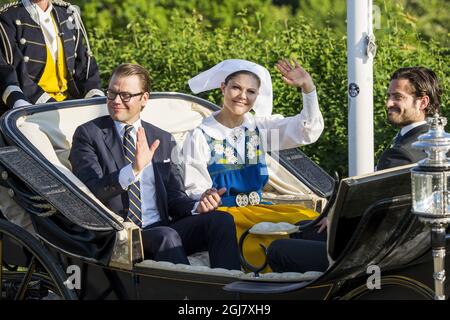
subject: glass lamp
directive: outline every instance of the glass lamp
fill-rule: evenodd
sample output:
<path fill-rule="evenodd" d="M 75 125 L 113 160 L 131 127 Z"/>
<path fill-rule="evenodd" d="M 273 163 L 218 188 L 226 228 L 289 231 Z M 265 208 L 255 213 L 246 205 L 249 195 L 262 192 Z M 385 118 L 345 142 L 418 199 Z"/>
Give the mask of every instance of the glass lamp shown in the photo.
<path fill-rule="evenodd" d="M 444 286 L 445 278 L 445 266 L 444 262 L 446 250 L 446 228 L 450 221 L 450 162 L 447 157 L 447 153 L 450 149 L 450 134 L 446 133 L 444 128 L 447 123 L 447 119 L 436 114 L 432 117 L 428 118 L 429 131 L 423 135 L 419 136 L 418 141 L 412 144 L 413 148 L 424 150 L 427 154 L 427 158 L 419 162 L 417 167 L 411 169 L 412 191 L 412 213 L 418 216 L 420 221 L 431 226 L 431 240 L 434 268 L 435 300 L 445 300 Z"/>

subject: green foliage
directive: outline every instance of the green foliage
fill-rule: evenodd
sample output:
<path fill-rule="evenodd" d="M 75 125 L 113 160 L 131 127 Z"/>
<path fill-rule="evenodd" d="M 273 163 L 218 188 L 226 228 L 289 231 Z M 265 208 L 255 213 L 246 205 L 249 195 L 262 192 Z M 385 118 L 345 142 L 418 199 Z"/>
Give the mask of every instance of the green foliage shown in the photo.
<path fill-rule="evenodd" d="M 80 0 L 73 0 L 72 3 L 79 5 L 83 12 L 83 18 L 88 27 L 98 26 L 100 24 L 115 30 L 119 30 L 125 28 L 129 23 L 133 23 L 140 19 L 150 20 L 159 28 L 168 31 L 171 29 L 170 21 L 173 15 L 181 15 L 186 17 L 196 14 L 204 20 L 204 23 L 214 28 L 219 27 L 235 27 L 242 22 L 235 17 L 244 14 L 250 23 L 263 23 L 270 20 L 281 20 L 290 17 L 290 11 L 288 7 L 283 7 L 273 6 L 269 0 L 234 0 L 222 1 L 200 0 L 95 0 L 88 1 Z"/>
<path fill-rule="evenodd" d="M 429 41 L 433 39 L 439 42 L 445 47 L 449 47 L 449 37 L 450 17 L 448 13 L 450 10 L 450 1 L 436 0 L 373 0 L 373 8 L 380 8 L 380 20 L 382 28 L 386 28 L 386 24 L 391 23 L 390 18 L 394 16 L 396 17 L 395 25 L 399 28 L 403 28 L 415 32 L 421 39 Z M 289 5 L 295 15 L 303 17 L 310 23 L 318 28 L 330 27 L 336 32 L 342 34 L 346 34 L 346 0 L 273 0 L 273 3 L 281 5 Z M 383 37 L 383 33 L 378 36 Z"/>
<path fill-rule="evenodd" d="M 321 108 L 325 121 L 325 130 L 318 142 L 302 149 L 329 172 L 338 171 L 342 177 L 347 174 L 347 69 L 345 25 L 346 13 L 345 0 L 229 0 L 225 1 L 193 0 L 72 0 L 80 7 L 99 66 L 104 88 L 113 68 L 124 62 L 140 63 L 149 69 L 153 78 L 153 91 L 173 91 L 190 93 L 187 83 L 188 79 L 224 59 L 237 58 L 252 60 L 267 67 L 273 77 L 275 111 L 286 116 L 297 114 L 301 108 L 301 95 L 294 89 L 284 84 L 274 66 L 277 60 L 284 57 L 295 57 L 312 76 L 317 88 Z M 378 49 L 374 64 L 374 116 L 375 154 L 377 158 L 388 145 L 396 130 L 386 123 L 385 97 L 390 75 L 401 66 L 423 65 L 434 70 L 440 79 L 444 94 L 442 102 L 444 116 L 450 117 L 448 108 L 449 70 L 448 20 L 449 2 L 434 0 L 373 0 L 381 11 L 380 29 L 374 30 L 377 40 Z M 217 104 L 221 103 L 221 91 L 217 90 L 199 95 Z"/>
<path fill-rule="evenodd" d="M 174 12 L 185 16 L 189 16 L 196 13 L 201 15 L 207 24 L 214 28 L 221 27 L 238 27 L 241 22 L 236 16 L 244 14 L 249 23 L 269 24 L 274 21 L 278 21 L 294 17 L 304 18 L 309 23 L 317 28 L 331 27 L 335 32 L 345 35 L 346 31 L 346 0 L 229 0 L 225 1 L 201 0 L 93 0 L 89 1 L 79 0 L 73 0 L 72 3 L 79 5 L 83 12 L 83 17 L 88 27 L 103 25 L 118 31 L 140 18 L 150 19 L 160 28 L 164 30 L 170 30 L 170 19 Z M 448 40 L 450 21 L 448 13 L 450 9 L 450 2 L 439 0 L 373 0 L 373 5 L 380 8 L 382 26 L 389 21 L 389 15 L 393 14 L 401 19 L 396 20 L 397 27 L 412 29 L 424 40 L 436 39 L 448 47 Z M 265 27 L 261 30 L 265 34 Z"/>
<path fill-rule="evenodd" d="M 346 0 L 297 0 L 298 4 L 295 14 L 306 18 L 311 24 L 319 28 L 329 27 L 342 34 L 346 34 Z"/>
<path fill-rule="evenodd" d="M 109 27 L 98 27 L 91 29 L 91 40 L 101 71 L 101 75 L 105 85 L 113 68 L 122 62 L 134 62 L 142 64 L 150 70 L 153 78 L 153 91 L 173 91 L 190 93 L 187 83 L 188 79 L 224 59 L 237 58 L 252 60 L 267 67 L 273 76 L 275 112 L 288 116 L 299 113 L 302 101 L 301 95 L 294 89 L 284 84 L 274 66 L 278 59 L 284 57 L 295 57 L 312 76 L 317 86 L 320 104 L 325 120 L 325 131 L 317 143 L 304 147 L 305 152 L 313 157 L 323 167 L 330 172 L 337 171 L 344 177 L 347 172 L 347 98 L 346 38 L 330 28 L 317 29 L 300 17 L 294 20 L 277 21 L 263 26 L 256 22 L 251 23 L 247 15 L 242 14 L 235 19 L 236 27 L 230 28 L 226 27 L 214 28 L 199 14 L 188 16 L 179 11 L 172 11 L 172 15 L 168 21 L 171 31 L 167 32 L 157 26 L 152 19 L 138 18 L 119 33 L 113 33 Z M 412 65 L 423 65 L 434 69 L 440 78 L 445 93 L 449 85 L 449 68 L 448 49 L 442 48 L 434 41 L 425 42 L 409 30 L 395 27 L 399 16 L 391 15 L 389 19 L 390 34 L 387 27 L 376 32 L 384 33 L 378 43 L 378 51 L 375 61 L 374 97 L 375 149 L 377 158 L 393 137 L 394 131 L 385 121 L 386 117 L 384 102 L 390 74 L 398 67 Z M 217 104 L 221 104 L 221 92 L 217 90 L 199 95 Z M 448 105 L 448 99 L 444 94 L 443 105 Z M 262 37 L 262 28 L 266 29 Z M 448 112 L 444 110 L 445 115 L 450 116 Z"/>
<path fill-rule="evenodd" d="M 394 2 L 383 0 L 380 5 L 388 12 L 393 11 L 401 17 L 399 26 L 409 29 L 417 33 L 420 38 L 428 41 L 432 39 L 439 42 L 444 47 L 448 48 L 450 44 L 449 39 L 450 15 L 447 13 L 450 12 L 450 1 L 434 0 L 403 0 Z"/>

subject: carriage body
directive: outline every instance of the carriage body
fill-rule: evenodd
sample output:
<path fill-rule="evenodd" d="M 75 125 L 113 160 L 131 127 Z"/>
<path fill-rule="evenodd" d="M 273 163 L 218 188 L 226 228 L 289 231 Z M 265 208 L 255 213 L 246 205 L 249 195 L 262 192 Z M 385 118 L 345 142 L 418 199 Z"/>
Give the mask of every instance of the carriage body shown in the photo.
<path fill-rule="evenodd" d="M 32 230 L 11 223 L 7 213 L 3 213 L 0 220 L 0 255 L 2 263 L 0 298 L 49 298 L 49 292 L 60 298 L 77 299 L 302 299 L 365 298 L 431 298 L 433 285 L 429 232 L 410 212 L 410 166 L 387 170 L 364 176 L 343 179 L 333 194 L 333 179 L 296 148 L 268 156 L 269 171 L 274 172 L 262 196 L 271 201 L 300 203 L 330 216 L 328 252 L 333 263 L 325 272 L 255 274 L 248 272 L 214 269 L 194 263 L 195 257 L 189 257 L 193 265 L 180 265 L 143 259 L 140 231 L 109 210 L 71 173 L 68 157 L 73 134 L 77 126 L 107 113 L 105 97 L 25 107 L 7 112 L 1 119 L 2 140 L 0 150 L 1 184 L 9 193 L 10 198 L 4 201 L 25 209 L 25 216 L 19 218 L 31 220 Z M 205 100 L 179 93 L 153 93 L 142 115 L 143 119 L 172 133 L 179 145 L 186 134 L 219 107 Z M 367 285 L 369 266 L 378 266 L 381 271 L 381 290 L 371 290 Z"/>

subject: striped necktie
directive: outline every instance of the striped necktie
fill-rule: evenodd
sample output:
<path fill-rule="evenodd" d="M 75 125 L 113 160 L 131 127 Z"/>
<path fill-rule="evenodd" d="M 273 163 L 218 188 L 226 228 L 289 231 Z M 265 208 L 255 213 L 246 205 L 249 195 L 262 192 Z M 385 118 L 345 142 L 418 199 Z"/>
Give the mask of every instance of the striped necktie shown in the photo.
<path fill-rule="evenodd" d="M 141 206 L 140 187 L 140 183 L 141 182 L 137 181 L 129 186 L 128 190 L 129 204 L 128 219 L 135 223 L 137 226 L 142 227 L 142 215 Z M 125 158 L 127 163 L 134 163 L 136 148 L 131 132 L 134 126 L 130 125 L 125 125 L 125 131 L 123 141 L 124 150 Z"/>

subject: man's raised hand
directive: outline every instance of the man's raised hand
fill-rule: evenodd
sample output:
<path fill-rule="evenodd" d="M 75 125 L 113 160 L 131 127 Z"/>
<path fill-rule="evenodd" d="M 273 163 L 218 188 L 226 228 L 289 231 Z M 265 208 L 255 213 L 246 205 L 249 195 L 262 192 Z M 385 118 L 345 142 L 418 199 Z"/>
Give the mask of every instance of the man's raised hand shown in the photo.
<path fill-rule="evenodd" d="M 152 160 L 154 154 L 160 143 L 160 140 L 156 139 L 150 147 L 149 146 L 146 137 L 145 131 L 143 127 L 140 127 L 137 132 L 135 160 L 133 164 L 133 170 L 136 175 L 140 173 Z"/>

